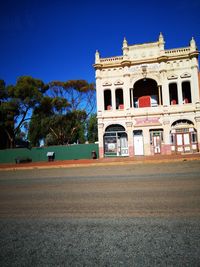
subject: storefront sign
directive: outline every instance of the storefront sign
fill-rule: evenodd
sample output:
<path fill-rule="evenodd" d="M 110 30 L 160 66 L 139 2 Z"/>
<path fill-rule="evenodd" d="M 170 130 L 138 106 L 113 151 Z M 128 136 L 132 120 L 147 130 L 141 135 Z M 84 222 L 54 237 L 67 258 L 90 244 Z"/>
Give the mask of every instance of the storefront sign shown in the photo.
<path fill-rule="evenodd" d="M 137 118 L 135 119 L 137 127 L 139 124 L 140 126 L 145 125 L 145 126 L 150 125 L 160 125 L 159 119 L 161 118 L 158 117 L 148 117 L 144 118 Z"/>

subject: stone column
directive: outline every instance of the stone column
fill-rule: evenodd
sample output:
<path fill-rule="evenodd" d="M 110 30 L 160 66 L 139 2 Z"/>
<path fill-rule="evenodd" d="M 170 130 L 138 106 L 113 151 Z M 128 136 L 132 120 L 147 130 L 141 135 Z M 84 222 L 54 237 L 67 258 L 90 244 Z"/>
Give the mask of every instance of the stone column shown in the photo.
<path fill-rule="evenodd" d="M 158 102 L 159 106 L 162 104 L 161 97 L 161 85 L 158 85 L 158 94 L 159 100 L 158 98 L 159 104 Z"/>
<path fill-rule="evenodd" d="M 191 90 L 192 102 L 195 103 L 200 101 L 199 88 L 198 71 L 198 63 L 196 58 L 193 58 L 192 61 L 192 79 Z"/>
<path fill-rule="evenodd" d="M 163 72 L 162 70 L 160 74 L 161 76 L 162 90 L 163 106 L 168 106 L 170 105 L 169 100 L 169 90 L 168 81 L 166 77 L 166 72 L 164 69 Z"/>
<path fill-rule="evenodd" d="M 148 127 L 144 127 L 143 130 L 143 134 L 144 150 L 144 155 L 151 155 L 150 139 L 149 127 L 148 129 Z"/>
<path fill-rule="evenodd" d="M 169 118 L 168 109 L 169 108 L 164 108 L 163 111 L 164 111 L 163 122 L 162 121 L 163 127 L 163 141 L 161 153 L 166 155 L 171 154 L 171 146 L 170 135 L 171 127 Z"/>
<path fill-rule="evenodd" d="M 98 133 L 99 149 L 99 158 L 103 158 L 104 156 L 104 142 L 103 138 L 104 132 L 104 124 L 102 123 L 98 123 Z"/>
<path fill-rule="evenodd" d="M 99 69 L 97 69 L 96 72 L 96 92 L 97 108 L 97 112 L 99 111 L 103 111 L 104 109 L 104 92 L 102 88 L 101 81 L 101 73 Z"/>
<path fill-rule="evenodd" d="M 124 72 L 125 72 L 123 76 L 124 78 L 124 84 L 123 89 L 124 87 L 123 91 L 124 95 L 124 109 L 130 109 L 130 94 L 129 89 L 130 85 L 129 87 L 130 81 L 130 74 L 128 72 L 128 68 L 126 65 L 124 68 Z"/>
<path fill-rule="evenodd" d="M 116 95 L 115 88 L 112 84 L 111 92 L 112 106 L 112 110 L 116 110 Z"/>
<path fill-rule="evenodd" d="M 126 128 L 128 140 L 129 156 L 129 157 L 133 157 L 134 156 L 133 149 L 133 131 L 132 127 L 133 123 L 129 121 L 127 122 L 126 123 Z"/>
<path fill-rule="evenodd" d="M 178 104 L 181 105 L 183 104 L 183 100 L 182 89 L 182 85 L 181 80 L 178 80 L 177 86 L 178 100 Z"/>
<path fill-rule="evenodd" d="M 196 43 L 193 37 L 192 38 L 190 42 L 190 54 L 191 60 L 192 78 L 192 102 L 195 103 L 200 101 L 199 89 L 198 72 L 198 55 L 199 53 L 197 48 Z"/>
<path fill-rule="evenodd" d="M 200 151 L 200 103 L 196 103 L 196 109 L 195 120 L 196 124 L 195 122 L 195 127 L 197 131 L 197 137 L 198 147 L 198 151 Z"/>

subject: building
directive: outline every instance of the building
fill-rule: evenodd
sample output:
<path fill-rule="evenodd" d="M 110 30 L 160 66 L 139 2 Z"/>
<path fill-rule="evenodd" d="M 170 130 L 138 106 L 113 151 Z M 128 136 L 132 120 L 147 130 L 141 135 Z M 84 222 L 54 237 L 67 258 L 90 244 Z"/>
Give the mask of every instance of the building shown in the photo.
<path fill-rule="evenodd" d="M 120 56 L 105 58 L 101 58 L 99 52 L 96 50 L 94 67 L 96 71 L 97 113 L 98 123 L 99 149 L 100 157 L 113 156 L 128 156 L 133 157 L 139 155 L 169 154 L 176 153 L 191 153 L 198 152 L 200 147 L 200 93 L 199 86 L 198 55 L 199 53 L 194 38 L 192 38 L 188 47 L 172 49 L 165 49 L 163 35 L 160 33 L 158 41 L 142 44 L 128 45 L 127 39 L 124 39 L 122 49 L 124 53 Z"/>

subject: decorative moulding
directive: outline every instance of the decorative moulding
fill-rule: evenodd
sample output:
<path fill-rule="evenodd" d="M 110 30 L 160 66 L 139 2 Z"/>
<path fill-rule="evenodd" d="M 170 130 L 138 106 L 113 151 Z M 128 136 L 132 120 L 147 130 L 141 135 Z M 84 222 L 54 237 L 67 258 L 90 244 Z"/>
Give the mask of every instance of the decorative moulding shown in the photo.
<path fill-rule="evenodd" d="M 171 75 L 167 77 L 168 80 L 177 79 L 179 77 L 176 75 Z"/>
<path fill-rule="evenodd" d="M 116 85 L 123 85 L 125 83 L 123 81 L 119 80 L 118 80 L 113 84 Z"/>
<path fill-rule="evenodd" d="M 103 86 L 111 86 L 113 84 L 111 82 L 107 81 L 103 83 Z"/>
<path fill-rule="evenodd" d="M 187 73 L 183 73 L 180 77 L 182 78 L 186 78 L 191 77 L 191 74 L 186 72 Z"/>

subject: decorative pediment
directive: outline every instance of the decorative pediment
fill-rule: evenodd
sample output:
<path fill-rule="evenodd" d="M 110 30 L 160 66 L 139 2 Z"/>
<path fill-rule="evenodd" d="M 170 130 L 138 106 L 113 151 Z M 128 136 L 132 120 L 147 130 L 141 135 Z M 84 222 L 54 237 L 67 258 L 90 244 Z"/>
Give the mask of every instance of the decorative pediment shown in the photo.
<path fill-rule="evenodd" d="M 177 79 L 178 77 L 178 76 L 173 74 L 171 75 L 170 75 L 166 78 L 169 80 Z"/>
<path fill-rule="evenodd" d="M 118 80 L 113 84 L 116 85 L 123 85 L 125 83 L 123 81 L 119 80 Z"/>
<path fill-rule="evenodd" d="M 187 72 L 183 73 L 180 77 L 182 78 L 186 78 L 191 77 L 191 74 Z"/>
<path fill-rule="evenodd" d="M 106 86 L 111 86 L 113 84 L 111 83 L 112 82 L 106 81 L 101 85 Z"/>

